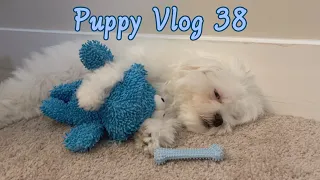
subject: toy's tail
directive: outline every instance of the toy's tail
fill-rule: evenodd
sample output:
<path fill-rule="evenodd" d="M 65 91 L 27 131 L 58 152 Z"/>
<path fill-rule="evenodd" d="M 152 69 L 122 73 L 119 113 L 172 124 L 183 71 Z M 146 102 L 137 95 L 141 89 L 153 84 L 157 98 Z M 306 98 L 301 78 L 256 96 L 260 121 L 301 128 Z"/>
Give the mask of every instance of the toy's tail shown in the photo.
<path fill-rule="evenodd" d="M 94 70 L 99 68 L 105 65 L 105 63 L 110 62 L 112 62 L 114 57 L 111 52 L 109 48 L 105 45 L 101 44 L 100 42 L 96 40 L 91 40 L 93 41 L 87 41 L 85 44 L 84 43 L 79 51 L 79 53 L 80 59 L 84 66 L 89 70 Z"/>

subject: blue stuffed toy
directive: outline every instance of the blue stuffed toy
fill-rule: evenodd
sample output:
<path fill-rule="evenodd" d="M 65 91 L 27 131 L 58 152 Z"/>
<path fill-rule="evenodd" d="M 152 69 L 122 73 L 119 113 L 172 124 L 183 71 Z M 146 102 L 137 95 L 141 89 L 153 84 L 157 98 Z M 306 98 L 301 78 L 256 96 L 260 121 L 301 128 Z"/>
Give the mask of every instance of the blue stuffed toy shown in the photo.
<path fill-rule="evenodd" d="M 50 93 L 50 97 L 43 101 L 40 108 L 43 114 L 59 122 L 72 126 L 70 132 L 66 134 L 64 142 L 67 149 L 74 152 L 86 152 L 96 145 L 101 138 L 106 134 L 109 140 L 118 141 L 123 141 L 127 140 L 137 132 L 144 120 L 151 117 L 155 109 L 156 104 L 154 99 L 156 92 L 154 88 L 146 81 L 147 72 L 142 64 L 133 64 L 130 69 L 125 72 L 123 80 L 115 85 L 99 110 L 95 111 L 87 111 L 79 107 L 76 92 L 78 88 L 81 84 L 82 80 L 75 81 L 67 84 L 62 84 L 53 88 Z M 83 45 L 79 53 L 81 61 L 87 69 L 93 71 L 103 66 L 107 63 L 112 62 L 114 57 L 109 49 L 98 41 L 89 41 Z"/>

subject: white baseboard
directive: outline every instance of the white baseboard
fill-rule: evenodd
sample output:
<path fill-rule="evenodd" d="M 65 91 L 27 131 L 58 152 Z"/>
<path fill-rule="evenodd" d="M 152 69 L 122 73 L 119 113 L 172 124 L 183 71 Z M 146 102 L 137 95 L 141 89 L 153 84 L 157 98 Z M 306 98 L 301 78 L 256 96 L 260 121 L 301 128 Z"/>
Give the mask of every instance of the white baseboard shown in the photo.
<path fill-rule="evenodd" d="M 216 37 L 202 37 L 199 41 L 212 41 L 212 46 L 208 47 L 222 53 L 230 54 L 239 58 L 248 61 L 254 72 L 259 86 L 263 89 L 264 93 L 277 113 L 279 114 L 299 116 L 320 120 L 320 84 L 318 83 L 320 78 L 320 41 L 314 40 L 292 40 L 276 39 L 254 38 Z M 82 33 L 63 31 L 56 31 L 17 29 L 0 28 L 0 56 L 10 56 L 14 65 L 19 65 L 22 58 L 26 57 L 32 51 L 38 51 L 43 47 L 57 44 L 61 42 L 81 38 L 90 38 L 103 35 L 100 33 Z M 139 37 L 154 38 L 177 39 L 189 39 L 189 36 L 166 36 L 138 34 Z"/>

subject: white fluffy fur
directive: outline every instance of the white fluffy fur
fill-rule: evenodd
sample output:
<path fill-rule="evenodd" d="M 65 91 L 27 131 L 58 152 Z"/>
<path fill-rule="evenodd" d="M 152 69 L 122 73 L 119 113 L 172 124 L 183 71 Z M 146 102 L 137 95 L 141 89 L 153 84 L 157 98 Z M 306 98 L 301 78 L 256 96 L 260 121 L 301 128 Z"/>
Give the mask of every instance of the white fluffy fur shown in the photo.
<path fill-rule="evenodd" d="M 266 104 L 260 91 L 254 81 L 254 77 L 246 66 L 236 59 L 225 56 L 218 57 L 210 50 L 205 50 L 203 41 L 201 47 L 196 42 L 151 40 L 137 40 L 129 42 L 125 41 L 117 42 L 105 41 L 115 55 L 115 61 L 92 73 L 88 73 L 79 60 L 78 51 L 84 41 L 68 42 L 56 46 L 45 48 L 43 54 L 35 53 L 25 61 L 24 67 L 15 71 L 14 76 L 1 84 L 0 89 L 0 129 L 23 118 L 30 118 L 40 115 L 39 109 L 40 101 L 47 97 L 51 88 L 55 85 L 84 77 L 84 81 L 77 93 L 80 106 L 88 110 L 97 109 L 108 94 L 113 85 L 122 79 L 123 71 L 129 68 L 131 64 L 135 62 L 144 64 L 148 74 L 148 79 L 166 101 L 166 118 L 146 121 L 137 136 L 137 141 L 142 140 L 145 149 L 152 152 L 155 147 L 170 145 L 174 143 L 175 134 L 182 125 L 192 132 L 208 134 L 222 134 L 231 131 L 234 126 L 253 121 L 266 112 Z M 223 123 L 220 127 L 205 126 L 203 121 L 212 122 L 216 113 L 222 114 Z M 216 99 L 214 91 L 219 93 L 221 99 Z"/>

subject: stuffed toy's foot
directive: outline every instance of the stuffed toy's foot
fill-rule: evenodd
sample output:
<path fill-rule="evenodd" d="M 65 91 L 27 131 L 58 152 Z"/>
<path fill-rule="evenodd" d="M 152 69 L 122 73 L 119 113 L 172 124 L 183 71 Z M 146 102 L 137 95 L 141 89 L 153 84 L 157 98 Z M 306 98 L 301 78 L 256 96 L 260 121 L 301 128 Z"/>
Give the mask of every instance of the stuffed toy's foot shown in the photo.
<path fill-rule="evenodd" d="M 91 149 L 102 137 L 104 133 L 104 127 L 99 123 L 92 123 L 88 124 L 83 124 L 71 129 L 71 131 L 66 135 L 64 143 L 67 149 L 73 152 L 85 152 Z"/>

